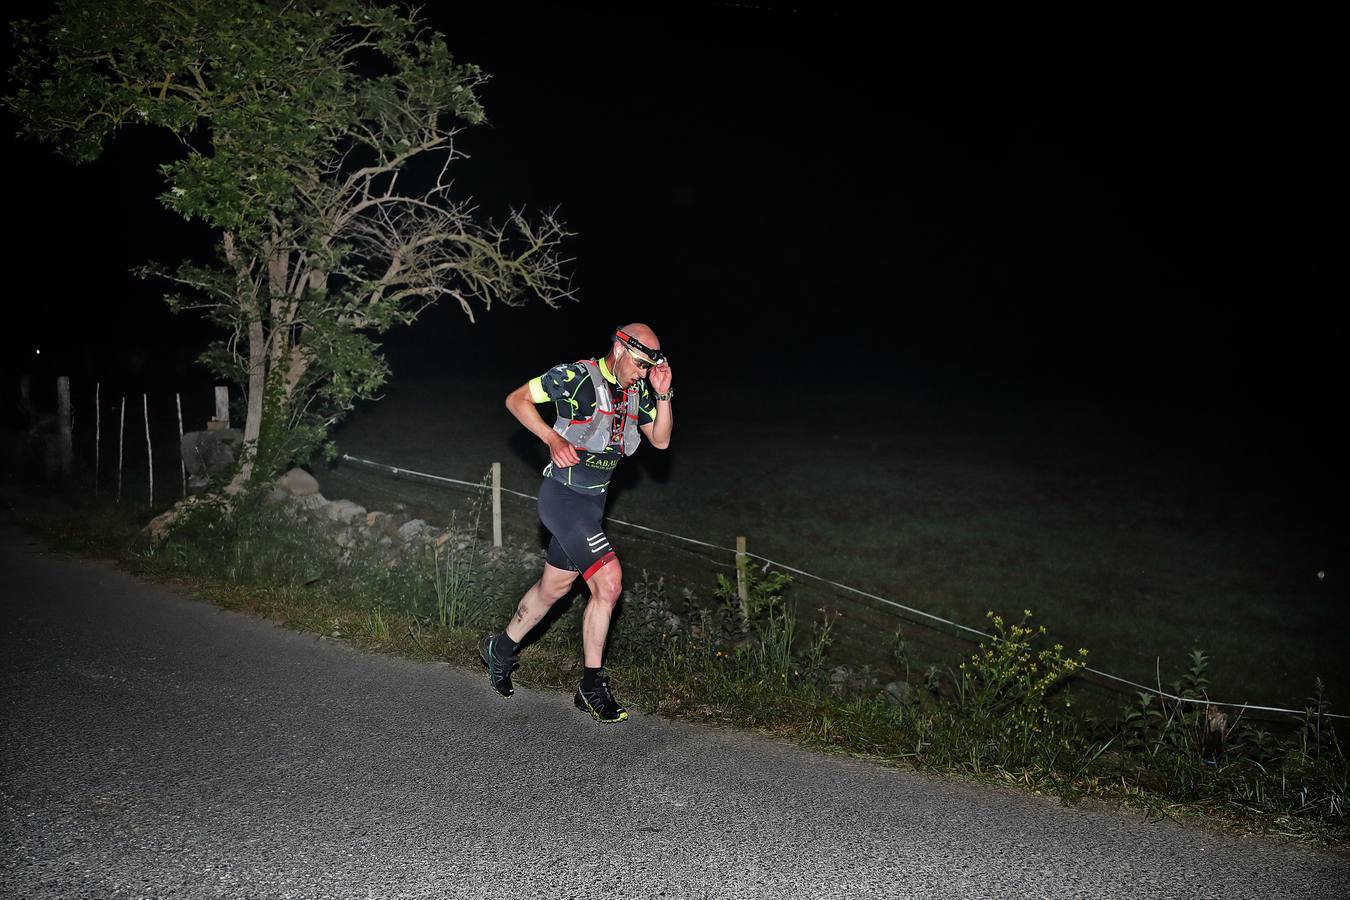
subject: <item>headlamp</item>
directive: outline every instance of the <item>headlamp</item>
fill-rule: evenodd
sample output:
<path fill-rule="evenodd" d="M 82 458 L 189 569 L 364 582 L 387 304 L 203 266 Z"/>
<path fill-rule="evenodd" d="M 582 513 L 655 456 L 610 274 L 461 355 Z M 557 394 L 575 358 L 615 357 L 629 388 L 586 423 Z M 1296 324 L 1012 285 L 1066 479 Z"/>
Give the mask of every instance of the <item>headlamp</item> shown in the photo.
<path fill-rule="evenodd" d="M 643 354 L 655 366 L 661 365 L 666 359 L 665 354 L 659 349 L 650 348 L 643 344 L 635 338 L 620 330 L 616 330 L 614 334 L 616 339 L 631 349 Z"/>

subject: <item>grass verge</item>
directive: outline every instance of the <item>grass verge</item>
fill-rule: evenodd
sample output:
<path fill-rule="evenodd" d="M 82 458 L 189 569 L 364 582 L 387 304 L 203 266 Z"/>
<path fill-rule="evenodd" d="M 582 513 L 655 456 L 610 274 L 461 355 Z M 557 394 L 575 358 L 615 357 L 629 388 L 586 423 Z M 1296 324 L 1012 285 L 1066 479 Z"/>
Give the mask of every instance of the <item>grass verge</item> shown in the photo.
<path fill-rule="evenodd" d="M 1102 801 L 1144 810 L 1147 816 L 1201 822 L 1240 832 L 1278 835 L 1344 852 L 1350 849 L 1350 769 L 1322 696 L 1312 697 L 1301 720 L 1275 724 L 1226 719 L 1204 705 L 1173 704 L 1147 693 L 1112 717 L 1090 714 L 1075 706 L 1075 675 L 1088 653 L 1052 644 L 1027 610 L 1015 621 L 990 613 L 991 638 L 974 653 L 882 686 L 866 672 L 840 674 L 830 661 L 832 613 L 821 609 L 812 628 L 806 626 L 791 605 L 792 583 L 782 575 L 751 573 L 748 602 L 740 603 L 735 586 L 723 578 L 706 598 L 670 591 L 660 579 L 640 578 L 628 589 L 606 661 L 625 700 L 650 713 L 759 731 L 813 747 L 927 771 L 974 778 L 1056 796 L 1067 803 Z M 359 554 L 344 562 L 284 507 L 246 506 L 232 516 L 205 509 L 156 546 L 140 532 L 138 510 L 21 502 L 17 521 L 68 553 L 116 560 L 136 574 L 179 583 L 221 606 L 262 616 L 293 628 L 348 641 L 364 649 L 477 668 L 477 638 L 504 619 L 532 575 L 475 545 L 449 549 L 393 567 Z M 564 605 L 528 649 L 526 677 L 531 688 L 572 690 L 579 676 L 579 601 Z M 1199 653 L 1172 690 L 1202 700 L 1208 690 L 1208 659 Z M 905 642 L 895 642 L 897 664 L 904 667 Z"/>

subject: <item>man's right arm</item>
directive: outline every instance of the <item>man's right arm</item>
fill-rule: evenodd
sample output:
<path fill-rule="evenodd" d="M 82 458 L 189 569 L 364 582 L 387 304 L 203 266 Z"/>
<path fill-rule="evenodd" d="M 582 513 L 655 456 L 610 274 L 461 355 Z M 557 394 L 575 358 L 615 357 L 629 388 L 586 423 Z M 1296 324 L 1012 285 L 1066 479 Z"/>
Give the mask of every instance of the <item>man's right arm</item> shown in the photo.
<path fill-rule="evenodd" d="M 530 386 L 528 382 L 508 394 L 505 401 L 506 407 L 521 424 L 548 446 L 553 463 L 561 469 L 575 465 L 580 461 L 576 450 L 544 420 L 537 410 Z"/>

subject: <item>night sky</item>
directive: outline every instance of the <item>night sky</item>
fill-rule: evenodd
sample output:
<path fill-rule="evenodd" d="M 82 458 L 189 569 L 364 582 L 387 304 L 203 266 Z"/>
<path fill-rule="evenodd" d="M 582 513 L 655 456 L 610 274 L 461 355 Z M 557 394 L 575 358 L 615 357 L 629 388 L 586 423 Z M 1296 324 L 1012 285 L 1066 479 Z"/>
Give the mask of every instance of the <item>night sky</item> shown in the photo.
<path fill-rule="evenodd" d="M 512 375 L 604 349 L 607 329 L 637 318 L 661 334 L 681 383 L 763 391 L 805 382 L 852 390 L 1043 416 L 1080 413 L 1227 441 L 1239 434 L 1327 464 L 1342 453 L 1346 146 L 1331 23 L 1308 19 L 1175 18 L 1175 13 L 1129 11 L 1122 19 L 920 12 L 887 21 L 856 6 L 673 4 L 654 14 L 590 3 L 552 12 L 510 2 L 432 15 L 457 55 L 494 73 L 482 96 L 492 125 L 465 133 L 458 182 L 497 218 L 510 206 L 555 207 L 579 235 L 571 245 L 579 302 L 565 309 L 491 310 L 473 327 L 450 305 L 386 341 L 396 381 L 476 371 Z M 119 368 L 148 384 L 187 377 L 208 331 L 162 310 L 155 288 L 125 274 L 137 262 L 206 252 L 208 236 L 157 209 L 155 159 L 174 152 L 173 142 L 129 131 L 98 163 L 78 169 L 6 137 L 11 169 L 10 309 L 5 369 L 11 372 L 33 344 L 65 346 L 64 368 Z"/>

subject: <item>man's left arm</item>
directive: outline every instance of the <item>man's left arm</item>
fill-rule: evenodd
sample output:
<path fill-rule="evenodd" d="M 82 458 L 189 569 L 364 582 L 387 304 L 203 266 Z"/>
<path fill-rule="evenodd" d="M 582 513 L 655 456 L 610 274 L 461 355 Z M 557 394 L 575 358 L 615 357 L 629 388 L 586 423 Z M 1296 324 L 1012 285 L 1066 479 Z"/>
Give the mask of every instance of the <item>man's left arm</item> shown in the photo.
<path fill-rule="evenodd" d="M 656 399 L 654 395 L 655 405 L 655 420 L 642 424 L 641 429 L 647 440 L 658 449 L 665 449 L 669 447 L 673 428 L 673 408 L 671 399 Z M 652 394 L 668 394 L 671 390 L 673 377 L 668 361 L 651 369 L 648 378 Z"/>

